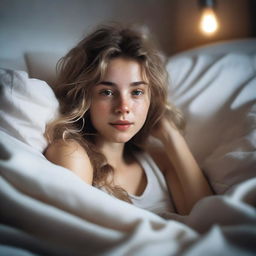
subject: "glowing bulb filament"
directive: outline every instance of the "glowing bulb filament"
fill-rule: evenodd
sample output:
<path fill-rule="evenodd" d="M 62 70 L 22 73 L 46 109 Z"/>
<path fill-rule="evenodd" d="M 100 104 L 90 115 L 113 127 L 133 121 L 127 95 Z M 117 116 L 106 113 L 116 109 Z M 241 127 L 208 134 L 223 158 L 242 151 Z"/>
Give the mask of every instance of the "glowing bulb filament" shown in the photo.
<path fill-rule="evenodd" d="M 205 8 L 203 12 L 200 24 L 200 29 L 201 29 L 203 33 L 208 34 L 213 34 L 218 28 L 218 24 L 216 16 L 214 12 L 211 8 Z"/>

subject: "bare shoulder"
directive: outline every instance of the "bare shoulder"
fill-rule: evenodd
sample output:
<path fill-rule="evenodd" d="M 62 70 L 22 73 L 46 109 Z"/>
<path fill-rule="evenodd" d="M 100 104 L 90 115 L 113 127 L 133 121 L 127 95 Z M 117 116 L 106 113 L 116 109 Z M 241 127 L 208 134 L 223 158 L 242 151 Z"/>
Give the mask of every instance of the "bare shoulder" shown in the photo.
<path fill-rule="evenodd" d="M 58 140 L 48 146 L 45 152 L 45 156 L 48 158 L 52 158 L 60 156 L 72 156 L 86 153 L 85 149 L 76 141 L 74 140 L 68 140 L 66 141 L 62 140 Z"/>
<path fill-rule="evenodd" d="M 45 156 L 47 159 L 55 164 L 65 167 L 74 172 L 81 178 L 85 181 L 90 184 L 92 183 L 93 172 L 93 168 L 90 160 L 88 155 L 86 151 L 77 141 L 73 140 L 69 140 L 65 141 L 59 140 L 49 145 L 45 152 Z"/>

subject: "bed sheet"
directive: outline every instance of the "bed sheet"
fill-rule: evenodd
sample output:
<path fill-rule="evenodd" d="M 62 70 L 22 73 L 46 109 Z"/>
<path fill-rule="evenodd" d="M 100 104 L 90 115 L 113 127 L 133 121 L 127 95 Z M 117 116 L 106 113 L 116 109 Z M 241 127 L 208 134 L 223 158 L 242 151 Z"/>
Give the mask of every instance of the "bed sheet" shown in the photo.
<path fill-rule="evenodd" d="M 150 212 L 143 210 L 114 198 L 99 190 L 86 184 L 74 174 L 66 169 L 53 164 L 46 160 L 40 152 L 7 134 L 1 131 L 0 136 L 1 140 L 0 185 L 1 208 L 0 215 L 0 252 L 12 252 L 12 255 L 46 255 L 183 255 L 251 255 L 256 252 L 255 242 L 256 238 L 256 179 L 250 179 L 234 188 L 229 194 L 209 197 L 202 200 L 197 203 L 189 216 L 182 216 L 175 214 L 170 214 L 164 219 Z"/>

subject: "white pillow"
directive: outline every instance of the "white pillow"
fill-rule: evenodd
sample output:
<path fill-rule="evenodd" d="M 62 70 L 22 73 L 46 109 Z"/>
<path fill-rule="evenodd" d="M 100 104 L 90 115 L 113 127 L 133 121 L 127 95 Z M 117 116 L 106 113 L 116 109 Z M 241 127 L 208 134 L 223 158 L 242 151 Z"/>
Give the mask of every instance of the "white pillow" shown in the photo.
<path fill-rule="evenodd" d="M 44 134 L 46 125 L 49 121 L 56 117 L 58 113 L 58 102 L 51 88 L 46 82 L 36 79 L 29 78 L 27 73 L 23 71 L 19 71 L 4 69 L 0 69 L 0 129 L 23 142 L 42 152 L 43 152 L 47 144 Z"/>
<path fill-rule="evenodd" d="M 223 193 L 228 189 L 237 184 L 245 180 L 256 176 L 256 44 L 255 51 L 249 54 L 244 53 L 212 54 L 201 54 L 198 52 L 192 56 L 183 54 L 170 59 L 167 66 L 172 82 L 170 89 L 170 99 L 183 110 L 187 121 L 187 140 L 196 158 L 208 177 L 213 188 L 218 193 Z"/>

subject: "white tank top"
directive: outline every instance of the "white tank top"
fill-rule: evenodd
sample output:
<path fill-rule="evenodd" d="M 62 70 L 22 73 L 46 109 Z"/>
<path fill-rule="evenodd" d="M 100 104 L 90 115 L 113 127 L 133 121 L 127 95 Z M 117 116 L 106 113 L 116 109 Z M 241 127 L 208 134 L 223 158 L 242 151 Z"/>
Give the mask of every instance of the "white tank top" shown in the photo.
<path fill-rule="evenodd" d="M 128 194 L 133 204 L 138 207 L 144 209 L 148 210 L 155 213 L 160 216 L 164 217 L 170 213 L 175 213 L 175 211 L 172 199 L 168 189 L 167 184 L 163 175 L 161 171 L 155 163 L 153 159 L 148 154 L 144 152 L 145 153 L 135 153 L 134 155 L 137 160 L 143 169 L 145 173 L 147 181 L 146 187 L 143 193 L 139 196 Z M 107 193 L 103 186 L 98 188 Z"/>
<path fill-rule="evenodd" d="M 138 153 L 134 154 L 137 160 L 140 164 L 145 172 L 147 180 L 147 184 L 145 189 L 143 193 L 139 196 L 129 194 L 130 198 L 135 206 L 151 211 L 161 216 L 163 216 L 171 212 L 175 213 L 173 202 L 164 177 L 161 171 L 155 163 L 151 156 L 146 153 Z"/>

